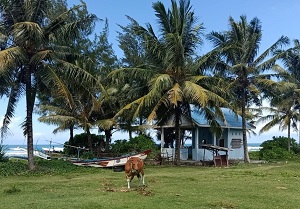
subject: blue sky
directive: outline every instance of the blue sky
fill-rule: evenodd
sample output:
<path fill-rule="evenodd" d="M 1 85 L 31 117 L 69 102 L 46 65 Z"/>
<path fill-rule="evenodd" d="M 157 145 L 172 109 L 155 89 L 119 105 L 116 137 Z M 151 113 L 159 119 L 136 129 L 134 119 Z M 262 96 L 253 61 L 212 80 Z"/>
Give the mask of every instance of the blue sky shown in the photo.
<path fill-rule="evenodd" d="M 277 40 L 280 36 L 285 35 L 292 39 L 300 39 L 300 29 L 299 25 L 300 15 L 300 1 L 296 0 L 290 0 L 286 1 L 278 0 L 228 0 L 224 1 L 216 0 L 191 0 L 191 4 L 198 19 L 199 23 L 203 23 L 205 29 L 204 33 L 208 33 L 212 31 L 223 31 L 228 29 L 228 19 L 230 15 L 237 21 L 241 15 L 246 15 L 249 22 L 253 17 L 258 17 L 262 23 L 263 36 L 260 48 L 262 52 Z M 117 33 L 115 32 L 120 30 L 117 24 L 126 26 L 129 22 L 124 15 L 128 15 L 133 18 L 141 24 L 151 23 L 155 29 L 156 19 L 152 6 L 153 0 L 85 0 L 89 12 L 95 14 L 102 19 L 108 18 L 109 24 L 109 42 L 112 43 L 116 54 L 120 58 L 122 53 L 118 46 L 116 39 Z M 67 141 L 69 137 L 68 132 L 60 133 L 55 135 L 51 133 L 55 127 L 43 124 L 37 121 L 37 116 L 34 116 L 33 128 L 34 130 L 34 144 L 48 144 L 50 140 L 61 143 Z M 27 140 L 23 137 L 20 125 L 25 117 L 25 101 L 21 99 L 13 121 L 10 127 L 11 133 L 4 141 L 4 144 L 16 144 L 25 145 Z M 248 142 L 257 143 L 270 139 L 274 136 L 286 136 L 288 131 L 280 132 L 277 127 L 266 133 L 248 138 Z M 199 55 L 203 54 L 211 49 L 210 45 L 205 41 L 203 46 L 199 51 Z M 0 117 L 4 114 L 7 101 L 2 99 L 0 102 Z M 128 138 L 127 133 L 114 133 L 112 139 Z M 104 23 L 100 21 L 96 24 L 95 32 L 98 33 L 103 29 Z M 68 6 L 80 4 L 80 0 L 68 0 Z M 298 142 L 298 134 L 293 131 L 292 135 Z M 166 5 L 170 5 L 171 0 L 161 0 Z M 98 133 L 95 129 L 94 133 Z M 256 129 L 258 131 L 260 126 Z"/>

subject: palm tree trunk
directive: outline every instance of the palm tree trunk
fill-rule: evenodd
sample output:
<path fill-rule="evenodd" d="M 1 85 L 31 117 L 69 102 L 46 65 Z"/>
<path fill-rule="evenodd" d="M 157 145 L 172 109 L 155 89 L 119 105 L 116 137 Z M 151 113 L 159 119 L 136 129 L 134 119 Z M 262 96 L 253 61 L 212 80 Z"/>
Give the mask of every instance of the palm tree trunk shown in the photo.
<path fill-rule="evenodd" d="M 91 135 L 90 130 L 88 127 L 86 132 L 87 134 L 88 145 L 91 152 L 93 152 L 93 148 Z"/>
<path fill-rule="evenodd" d="M 129 140 L 130 139 L 134 138 L 132 136 L 132 132 L 131 127 L 128 131 L 129 136 Z"/>
<path fill-rule="evenodd" d="M 141 114 L 139 117 L 139 125 L 142 126 L 143 124 L 143 118 Z M 139 130 L 139 135 L 142 135 L 143 134 L 142 130 Z"/>
<path fill-rule="evenodd" d="M 35 168 L 34 158 L 33 147 L 33 135 L 32 118 L 34 101 L 33 94 L 31 78 L 31 69 L 29 65 L 27 66 L 26 67 L 25 77 L 26 89 L 26 118 L 27 144 L 28 162 L 28 166 L 29 170 L 34 170 Z"/>
<path fill-rule="evenodd" d="M 105 151 L 108 151 L 109 150 L 109 146 L 111 142 L 111 138 L 112 134 L 111 135 L 112 129 L 107 129 L 109 130 L 105 130 L 105 139 L 106 137 L 105 146 Z"/>
<path fill-rule="evenodd" d="M 289 153 L 291 151 L 290 147 L 291 149 L 291 145 L 290 132 L 290 123 L 289 121 L 288 128 L 288 151 Z"/>
<path fill-rule="evenodd" d="M 70 136 L 69 140 L 69 144 L 71 145 L 75 145 L 73 144 L 74 142 L 74 125 L 71 125 L 69 129 Z"/>
<path fill-rule="evenodd" d="M 180 163 L 180 138 L 181 140 L 180 133 L 180 123 L 179 125 L 180 117 L 180 110 L 178 105 L 176 106 L 175 107 L 175 140 L 176 138 L 175 143 L 175 157 L 174 161 L 175 165 L 179 165 Z"/>
<path fill-rule="evenodd" d="M 246 107 L 245 109 L 246 105 L 246 95 L 245 92 L 242 96 L 242 122 L 243 136 L 243 140 L 244 156 L 244 162 L 246 163 L 250 163 L 250 160 L 248 152 L 247 138 L 246 127 Z"/>

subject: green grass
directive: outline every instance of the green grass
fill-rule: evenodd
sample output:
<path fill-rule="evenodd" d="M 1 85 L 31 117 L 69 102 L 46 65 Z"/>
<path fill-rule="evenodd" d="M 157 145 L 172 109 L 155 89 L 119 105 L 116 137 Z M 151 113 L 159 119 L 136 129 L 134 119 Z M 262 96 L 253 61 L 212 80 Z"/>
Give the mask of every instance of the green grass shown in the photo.
<path fill-rule="evenodd" d="M 154 166 L 146 165 L 145 171 L 146 177 L 146 187 L 139 187 L 136 177 L 132 183 L 132 189 L 128 191 L 124 172 L 114 172 L 109 169 L 102 169 L 82 167 L 76 167 L 66 162 L 58 161 L 38 161 L 38 172 L 30 173 L 23 168 L 15 169 L 17 173 L 11 172 L 9 176 L 4 173 L 5 167 L 13 168 L 14 166 L 0 162 L 1 202 L 0 208 L 11 209 L 39 209 L 43 208 L 52 209 L 69 209 L 77 208 L 81 209 L 116 208 L 129 208 L 134 209 L 155 208 L 174 209 L 178 208 L 191 209 L 195 208 L 200 209 L 243 208 L 268 209 L 281 208 L 288 209 L 299 208 L 300 196 L 300 162 L 296 162 L 265 164 L 241 164 L 227 168 L 180 166 L 182 167 L 164 166 Z"/>

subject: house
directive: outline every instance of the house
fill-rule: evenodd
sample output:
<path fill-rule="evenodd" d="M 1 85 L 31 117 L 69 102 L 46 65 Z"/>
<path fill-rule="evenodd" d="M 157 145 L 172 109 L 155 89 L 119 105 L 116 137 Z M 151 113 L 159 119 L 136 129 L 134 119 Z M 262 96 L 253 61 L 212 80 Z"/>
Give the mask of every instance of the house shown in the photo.
<path fill-rule="evenodd" d="M 199 113 L 193 110 L 191 114 L 192 122 L 187 117 L 181 116 L 181 125 L 180 123 L 181 130 L 191 130 L 192 139 L 191 137 L 192 143 L 191 154 L 192 160 L 199 161 L 205 161 L 214 160 L 218 159 L 214 156 L 226 156 L 226 160 L 231 159 L 238 160 L 242 160 L 244 157 L 244 152 L 242 136 L 243 135 L 242 126 L 242 120 L 241 116 L 237 115 L 231 110 L 227 108 L 221 108 L 224 115 L 225 121 L 217 120 L 222 129 L 221 137 L 217 138 L 215 133 L 211 132 L 209 123 L 203 114 Z M 174 157 L 175 150 L 174 146 L 173 141 L 170 141 L 170 137 L 165 137 L 174 131 L 174 116 L 172 116 L 161 125 L 160 124 L 161 138 L 161 152 L 164 157 Z M 188 157 L 188 150 L 184 147 L 181 151 L 181 159 L 185 161 Z M 255 129 L 255 127 L 249 123 L 247 123 L 247 129 Z"/>

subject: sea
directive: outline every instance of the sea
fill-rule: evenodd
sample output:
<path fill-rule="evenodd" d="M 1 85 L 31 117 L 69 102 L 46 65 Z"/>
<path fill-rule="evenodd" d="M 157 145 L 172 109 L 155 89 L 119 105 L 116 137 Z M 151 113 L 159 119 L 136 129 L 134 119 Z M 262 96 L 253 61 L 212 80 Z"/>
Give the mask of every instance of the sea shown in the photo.
<path fill-rule="evenodd" d="M 55 146 L 51 145 L 51 146 L 48 144 L 44 144 L 40 145 L 34 145 L 34 149 L 39 150 L 40 150 L 41 152 L 42 148 L 53 149 L 54 146 L 54 150 L 56 148 L 63 148 L 63 145 L 61 144 L 56 145 L 58 144 L 53 145 Z M 26 145 L 3 145 L 4 149 L 17 148 L 26 148 Z M 261 143 L 248 143 L 248 147 L 259 148 L 261 145 Z M 186 146 L 192 145 L 190 144 L 186 144 Z"/>
<path fill-rule="evenodd" d="M 263 143 L 248 143 L 248 147 L 261 147 L 261 144 Z"/>

